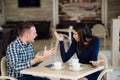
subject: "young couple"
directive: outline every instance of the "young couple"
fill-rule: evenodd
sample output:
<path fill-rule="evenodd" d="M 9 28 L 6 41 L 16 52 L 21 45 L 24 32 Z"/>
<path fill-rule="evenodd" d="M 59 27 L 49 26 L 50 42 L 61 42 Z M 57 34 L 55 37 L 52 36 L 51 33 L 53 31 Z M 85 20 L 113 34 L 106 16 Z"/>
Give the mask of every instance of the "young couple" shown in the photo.
<path fill-rule="evenodd" d="M 19 34 L 17 38 L 12 42 L 10 44 L 7 49 L 6 53 L 7 67 L 7 72 L 8 76 L 14 77 L 18 79 L 19 80 L 49 80 L 48 78 L 42 77 L 38 77 L 30 75 L 26 75 L 20 74 L 20 72 L 21 70 L 36 66 L 46 59 L 52 55 L 56 52 L 56 48 L 52 48 L 48 50 L 47 49 L 45 46 L 43 54 L 42 56 L 39 55 L 39 51 L 35 56 L 34 53 L 33 47 L 32 43 L 33 43 L 35 38 L 37 35 L 36 30 L 34 25 L 28 22 L 25 22 L 21 24 L 20 25 L 18 28 L 18 34 Z M 80 63 L 89 64 L 94 65 L 92 66 L 96 66 L 98 65 L 100 61 L 97 60 L 98 56 L 99 48 L 100 45 L 99 38 L 96 37 L 92 35 L 87 25 L 88 24 L 86 24 L 82 22 L 78 22 L 80 23 L 76 23 L 76 24 L 73 28 L 73 38 L 74 38 L 68 51 L 66 52 L 65 52 L 63 40 L 63 35 L 56 32 L 55 33 L 56 37 L 60 42 L 60 47 L 61 55 L 63 62 L 64 62 L 68 61 L 76 52 L 77 58 L 78 58 Z M 96 72 L 81 79 L 79 80 L 96 80 L 100 72 Z"/>

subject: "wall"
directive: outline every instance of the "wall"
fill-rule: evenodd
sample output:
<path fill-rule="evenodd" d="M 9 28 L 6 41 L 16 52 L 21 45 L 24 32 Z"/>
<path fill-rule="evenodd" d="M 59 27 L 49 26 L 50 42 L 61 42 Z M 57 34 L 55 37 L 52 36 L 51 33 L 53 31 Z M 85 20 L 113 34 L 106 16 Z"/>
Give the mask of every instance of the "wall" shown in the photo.
<path fill-rule="evenodd" d="M 16 20 L 14 21 L 19 20 L 52 20 L 53 15 L 52 12 L 53 12 L 52 8 L 53 10 L 52 6 L 53 2 L 52 4 L 52 0 L 41 0 L 41 7 L 39 8 L 18 8 L 18 0 L 11 0 L 13 1 L 9 0 L 4 0 L 5 4 L 5 20 Z M 111 28 L 110 24 L 111 26 L 111 21 L 113 18 L 117 18 L 118 15 L 120 15 L 120 1 L 118 0 L 108 0 L 108 26 L 109 30 Z M 3 16 L 1 19 L 0 17 L 0 21 L 4 22 L 2 21 L 4 21 L 3 18 L 4 20 Z"/>
<path fill-rule="evenodd" d="M 5 10 L 5 20 L 15 20 L 13 21 L 20 20 L 25 20 L 23 21 L 28 20 L 52 20 L 52 0 L 41 0 L 41 7 L 37 8 L 19 8 L 18 5 L 18 0 L 11 0 L 13 1 L 9 0 L 5 0 L 5 8 L 4 6 Z"/>
<path fill-rule="evenodd" d="M 111 29 L 112 25 L 111 27 L 112 21 L 112 19 L 114 19 L 118 17 L 119 15 L 120 17 L 120 1 L 118 0 L 108 0 L 108 28 L 110 32 L 111 35 Z"/>
<path fill-rule="evenodd" d="M 4 16 L 0 14 L 0 24 L 1 26 L 4 22 Z"/>
<path fill-rule="evenodd" d="M 108 23 L 110 19 L 111 20 L 113 18 L 117 18 L 120 14 L 120 1 L 118 0 L 108 0 Z"/>
<path fill-rule="evenodd" d="M 4 7 L 3 0 L 0 0 L 0 25 L 4 23 L 5 22 L 4 17 Z"/>

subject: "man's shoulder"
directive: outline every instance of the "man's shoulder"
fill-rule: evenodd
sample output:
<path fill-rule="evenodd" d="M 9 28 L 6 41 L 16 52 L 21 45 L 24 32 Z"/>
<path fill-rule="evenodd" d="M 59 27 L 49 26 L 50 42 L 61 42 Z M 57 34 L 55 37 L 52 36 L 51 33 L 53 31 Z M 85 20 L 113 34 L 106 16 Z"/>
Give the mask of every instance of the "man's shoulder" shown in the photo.
<path fill-rule="evenodd" d="M 11 42 L 9 46 L 17 46 L 15 47 L 19 46 L 18 39 L 15 39 L 15 40 Z"/>

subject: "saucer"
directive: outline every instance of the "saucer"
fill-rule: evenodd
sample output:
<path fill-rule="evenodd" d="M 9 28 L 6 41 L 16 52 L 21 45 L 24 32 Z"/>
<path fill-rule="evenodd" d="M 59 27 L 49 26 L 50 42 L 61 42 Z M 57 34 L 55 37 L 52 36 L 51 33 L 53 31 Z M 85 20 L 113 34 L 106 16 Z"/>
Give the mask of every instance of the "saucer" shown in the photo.
<path fill-rule="evenodd" d="M 73 67 L 70 67 L 69 70 L 75 71 L 79 71 L 84 69 L 81 67 L 77 69 L 73 69 Z"/>
<path fill-rule="evenodd" d="M 69 63 L 69 66 L 72 66 L 72 63 Z M 81 66 L 83 64 L 81 63 L 77 63 Z"/>
<path fill-rule="evenodd" d="M 54 66 L 50 68 L 56 70 L 60 70 L 64 69 L 64 67 L 56 68 Z"/>

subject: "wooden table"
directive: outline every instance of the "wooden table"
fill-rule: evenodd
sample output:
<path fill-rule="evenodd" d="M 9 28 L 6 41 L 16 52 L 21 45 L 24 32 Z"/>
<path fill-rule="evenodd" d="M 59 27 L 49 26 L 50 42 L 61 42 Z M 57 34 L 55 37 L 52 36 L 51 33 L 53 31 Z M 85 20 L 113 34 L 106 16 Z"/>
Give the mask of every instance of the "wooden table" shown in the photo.
<path fill-rule="evenodd" d="M 85 64 L 84 63 L 81 67 L 85 68 L 84 69 L 79 71 L 75 71 L 69 70 L 69 68 L 68 64 L 64 64 L 63 67 L 64 65 L 64 69 L 60 70 L 54 70 L 50 68 L 42 66 L 38 65 L 40 66 L 34 67 L 27 69 L 21 71 L 22 74 L 27 74 L 35 76 L 43 76 L 44 78 L 44 76 L 48 77 L 61 78 L 67 79 L 76 80 L 88 75 L 93 73 L 104 69 L 104 66 L 93 67 L 93 66 Z"/>

